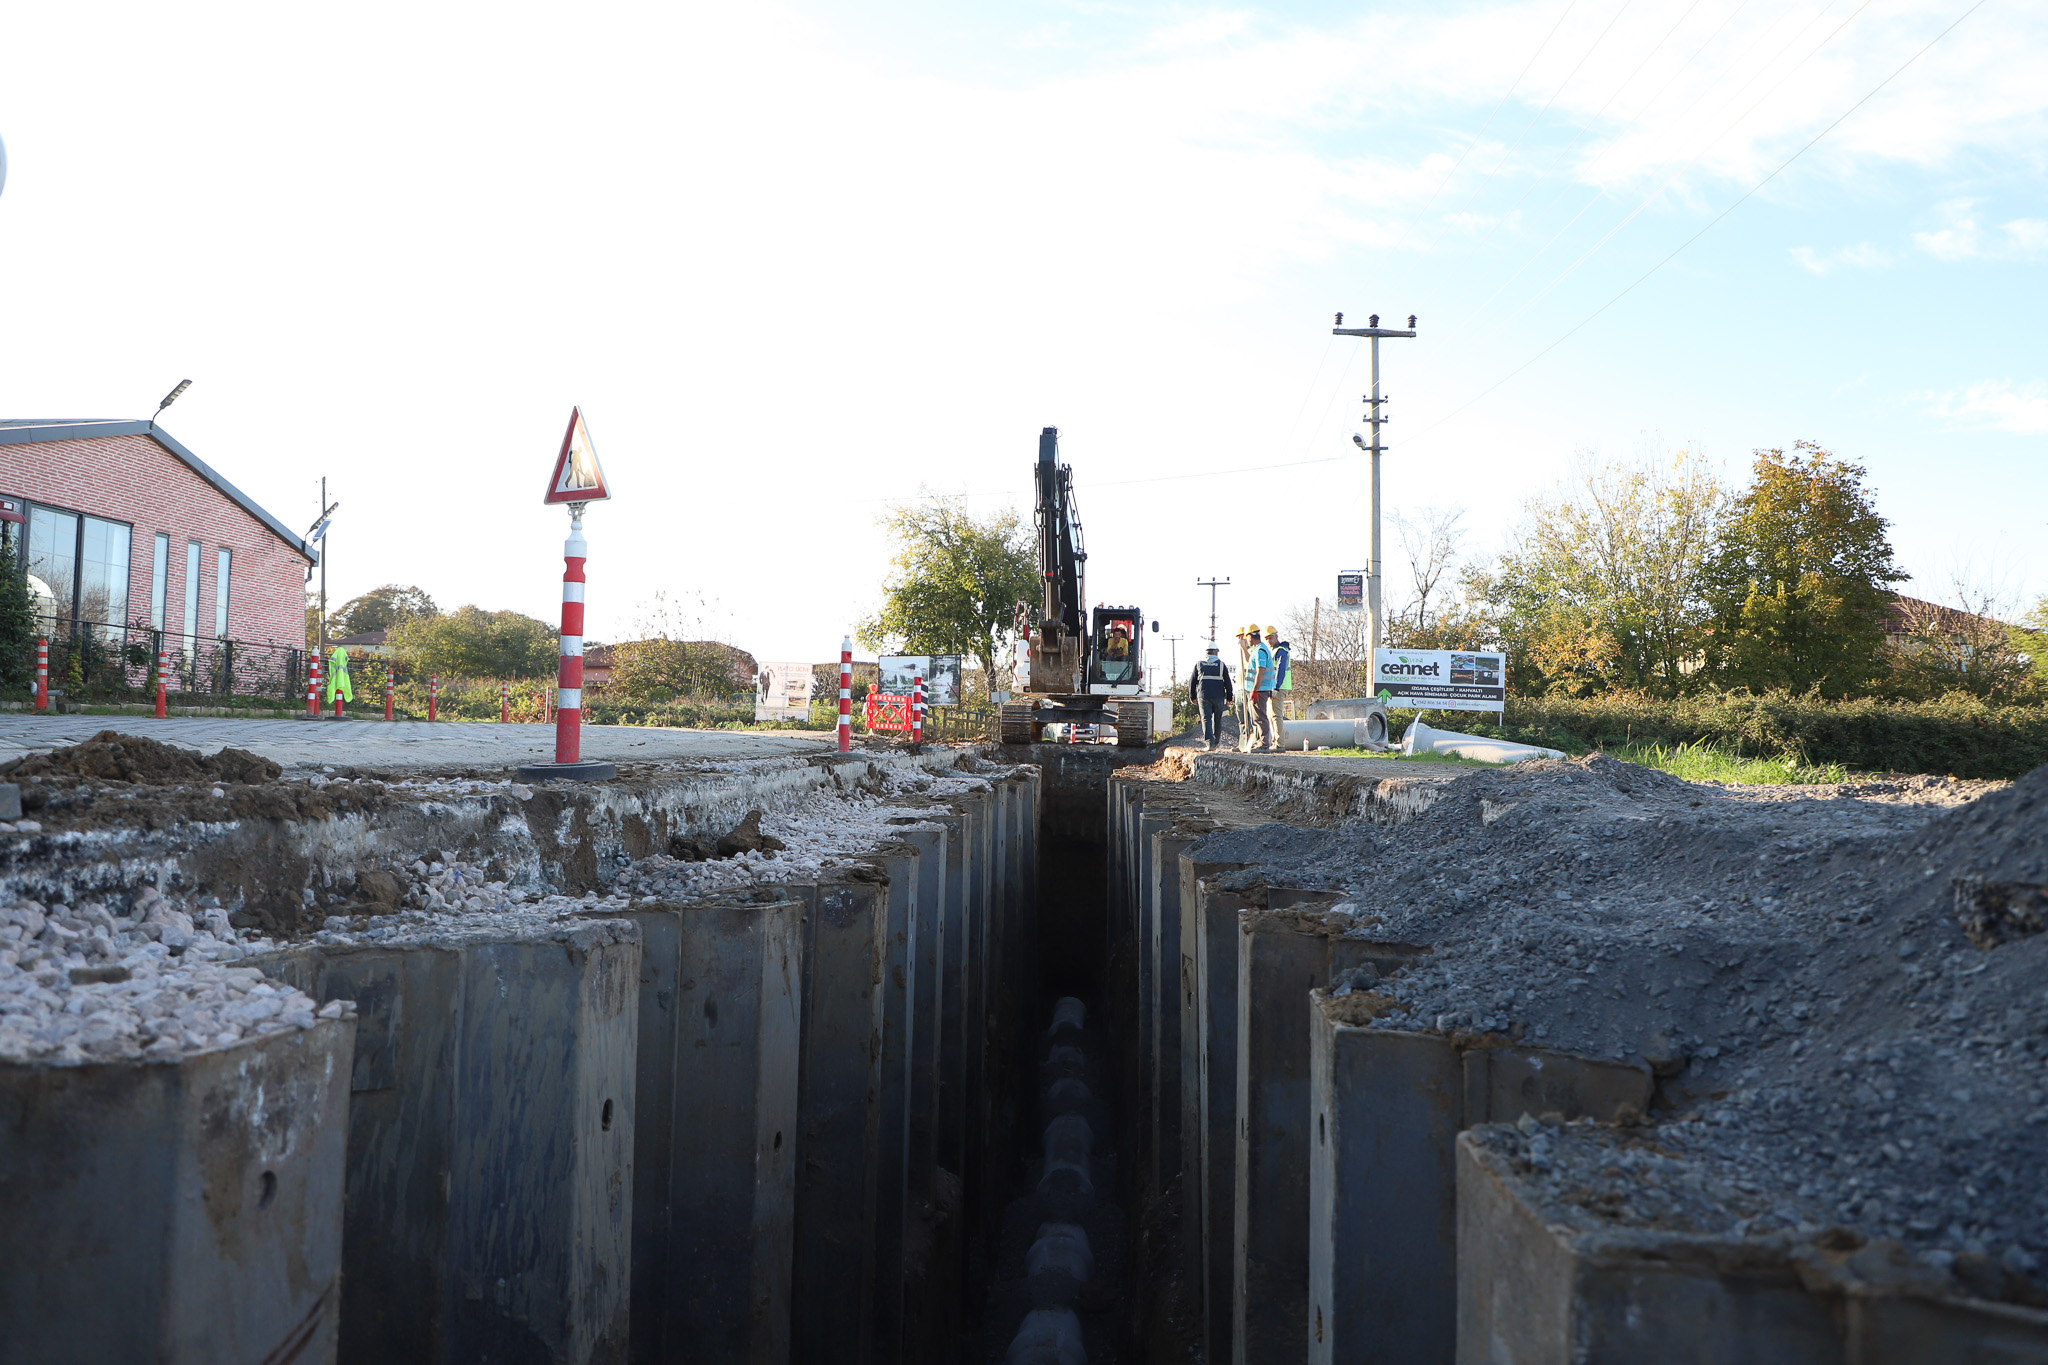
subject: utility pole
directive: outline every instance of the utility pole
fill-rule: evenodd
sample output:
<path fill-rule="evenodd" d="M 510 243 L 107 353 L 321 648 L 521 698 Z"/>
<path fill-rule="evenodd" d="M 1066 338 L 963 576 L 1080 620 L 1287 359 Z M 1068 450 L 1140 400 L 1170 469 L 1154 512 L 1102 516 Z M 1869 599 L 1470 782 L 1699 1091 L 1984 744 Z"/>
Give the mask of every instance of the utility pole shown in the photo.
<path fill-rule="evenodd" d="M 1186 637 L 1173 636 L 1175 637 L 1166 637 L 1170 647 L 1170 678 L 1178 680 L 1177 663 L 1177 644 Z"/>
<path fill-rule="evenodd" d="M 338 508 L 338 503 L 329 503 L 326 496 L 326 478 L 321 479 L 321 500 L 322 511 L 306 534 L 307 542 L 316 547 L 315 552 L 319 560 L 320 583 L 319 596 L 319 620 L 317 630 L 317 650 L 324 656 L 327 644 L 326 576 L 327 558 L 325 543 L 332 515 Z"/>
<path fill-rule="evenodd" d="M 1380 391 L 1379 341 L 1383 337 L 1414 337 L 1416 318 L 1410 314 L 1407 329 L 1380 328 L 1378 315 L 1371 315 L 1367 328 L 1343 328 L 1341 312 L 1336 314 L 1333 335 L 1368 337 L 1371 342 L 1371 393 L 1364 398 L 1369 406 L 1368 420 L 1371 428 L 1370 446 L 1356 433 L 1352 440 L 1370 454 L 1370 557 L 1367 578 L 1368 610 L 1368 677 L 1375 676 L 1376 655 L 1382 636 L 1382 568 L 1380 459 L 1383 449 L 1380 437 L 1380 425 L 1387 420 L 1380 411 L 1385 400 Z"/>
<path fill-rule="evenodd" d="M 1216 645 L 1217 607 L 1217 588 L 1229 585 L 1231 580 L 1226 577 L 1218 580 L 1198 580 L 1198 586 L 1210 587 L 1212 599 L 1211 624 L 1208 639 L 1211 645 Z"/>

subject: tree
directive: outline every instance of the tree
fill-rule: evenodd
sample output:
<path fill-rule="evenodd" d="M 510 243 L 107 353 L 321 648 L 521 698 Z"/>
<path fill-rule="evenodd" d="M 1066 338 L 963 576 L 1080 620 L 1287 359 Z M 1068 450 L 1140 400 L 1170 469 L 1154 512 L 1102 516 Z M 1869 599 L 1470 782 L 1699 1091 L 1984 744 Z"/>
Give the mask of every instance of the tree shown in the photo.
<path fill-rule="evenodd" d="M 606 696 L 624 700 L 660 703 L 680 697 L 696 699 L 733 699 L 752 695 L 757 666 L 753 656 L 731 645 L 709 640 L 685 641 L 657 637 L 620 643 L 610 647 L 611 673 L 605 687 Z"/>
<path fill-rule="evenodd" d="M 1714 618 L 1707 659 L 1713 674 L 1724 683 L 1756 689 L 1780 688 L 1840 698 L 1863 690 L 1885 670 L 1885 618 L 1892 599 L 1888 586 L 1904 578 L 1887 538 L 1888 521 L 1877 513 L 1863 484 L 1865 468 L 1840 460 L 1813 442 L 1799 441 L 1790 455 L 1780 449 L 1756 451 L 1751 485 L 1727 507 L 1707 577 Z"/>
<path fill-rule="evenodd" d="M 406 618 L 390 628 L 386 646 L 417 672 L 438 674 L 444 678 L 467 677 L 528 678 L 554 675 L 558 667 L 559 639 L 555 629 L 543 622 L 513 611 L 488 611 L 467 604 L 449 614 Z"/>
<path fill-rule="evenodd" d="M 858 634 L 863 646 L 920 654 L 957 654 L 978 660 L 984 679 L 995 679 L 996 660 L 1012 630 L 1015 602 L 1038 602 L 1040 586 L 1035 538 L 1016 513 L 1007 511 L 980 521 L 971 516 L 960 498 L 935 497 L 890 508 L 881 521 L 898 545 L 885 586 L 881 612 L 861 624 Z"/>
<path fill-rule="evenodd" d="M 406 620 L 437 615 L 438 610 L 432 598 L 422 589 L 412 586 L 388 584 L 349 600 L 331 615 L 329 626 L 329 639 L 388 629 Z"/>
<path fill-rule="evenodd" d="M 1441 615 L 1443 594 L 1437 590 L 1457 558 L 1465 533 L 1460 525 L 1463 509 L 1423 508 L 1414 519 L 1396 512 L 1391 517 L 1409 565 L 1411 591 L 1408 601 L 1385 617 L 1389 644 L 1423 647 L 1407 636 L 1426 632 L 1430 627 L 1429 607 L 1432 596 L 1438 596 Z"/>
<path fill-rule="evenodd" d="M 1467 575 L 1467 595 L 1483 606 L 1510 659 L 1511 680 L 1519 689 L 1584 693 L 1618 687 L 1670 696 L 1686 685 L 1697 661 L 1710 617 L 1705 574 L 1726 492 L 1703 456 L 1681 451 L 1667 462 L 1578 464 L 1566 486 L 1552 497 L 1531 499 L 1514 541 L 1494 566 Z"/>
<path fill-rule="evenodd" d="M 26 690 L 33 684 L 36 629 L 34 604 L 27 585 L 26 570 L 21 555 L 22 528 L 9 525 L 4 540 L 0 540 L 0 689 L 11 691 Z"/>

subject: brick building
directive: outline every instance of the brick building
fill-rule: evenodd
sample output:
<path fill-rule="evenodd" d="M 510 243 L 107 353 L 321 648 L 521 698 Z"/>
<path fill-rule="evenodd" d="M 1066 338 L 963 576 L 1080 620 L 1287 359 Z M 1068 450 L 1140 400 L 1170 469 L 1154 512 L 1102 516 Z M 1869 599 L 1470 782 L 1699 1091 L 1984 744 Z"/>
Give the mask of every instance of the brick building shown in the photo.
<path fill-rule="evenodd" d="M 49 634 L 71 636 L 79 626 L 99 626 L 101 636 L 112 637 L 129 627 L 163 632 L 167 646 L 190 657 L 218 641 L 297 648 L 303 644 L 305 575 L 317 552 L 160 427 L 144 421 L 37 421 L 0 419 L 0 497 L 19 503 L 27 521 L 12 530 L 24 536 L 31 593 Z"/>

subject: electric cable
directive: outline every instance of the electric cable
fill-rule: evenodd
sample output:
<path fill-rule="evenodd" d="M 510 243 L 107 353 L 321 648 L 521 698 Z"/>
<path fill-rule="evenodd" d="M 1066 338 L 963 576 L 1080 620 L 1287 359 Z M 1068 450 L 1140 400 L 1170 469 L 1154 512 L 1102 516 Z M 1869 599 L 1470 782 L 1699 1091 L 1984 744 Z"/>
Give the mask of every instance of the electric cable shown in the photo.
<path fill-rule="evenodd" d="M 1978 0 L 1822 130 L 1679 245 L 1581 321 L 1495 383 L 1407 439 L 1409 446 L 1435 431 L 1519 375 L 1594 321 L 1747 201 L 1878 94 L 1988 1 Z"/>

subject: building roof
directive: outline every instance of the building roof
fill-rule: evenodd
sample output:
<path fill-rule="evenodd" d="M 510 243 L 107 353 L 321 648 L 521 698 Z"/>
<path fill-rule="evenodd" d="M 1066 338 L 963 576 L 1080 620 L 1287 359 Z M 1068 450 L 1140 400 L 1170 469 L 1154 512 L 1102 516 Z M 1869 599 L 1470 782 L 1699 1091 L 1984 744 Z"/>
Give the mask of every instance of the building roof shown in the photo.
<path fill-rule="evenodd" d="M 330 643 L 346 646 L 365 647 L 381 647 L 387 643 L 387 632 L 384 628 L 370 631 L 361 632 L 332 640 Z"/>
<path fill-rule="evenodd" d="M 0 446 L 145 434 L 283 540 L 288 546 L 317 565 L 319 551 L 286 528 L 283 524 L 156 424 L 150 421 L 106 419 L 0 419 Z"/>
<path fill-rule="evenodd" d="M 1887 608 L 1885 627 L 1887 634 L 1904 635 L 1928 628 L 1960 638 L 1986 631 L 2004 631 L 2006 625 L 1993 618 L 1901 594 L 1893 593 Z"/>

